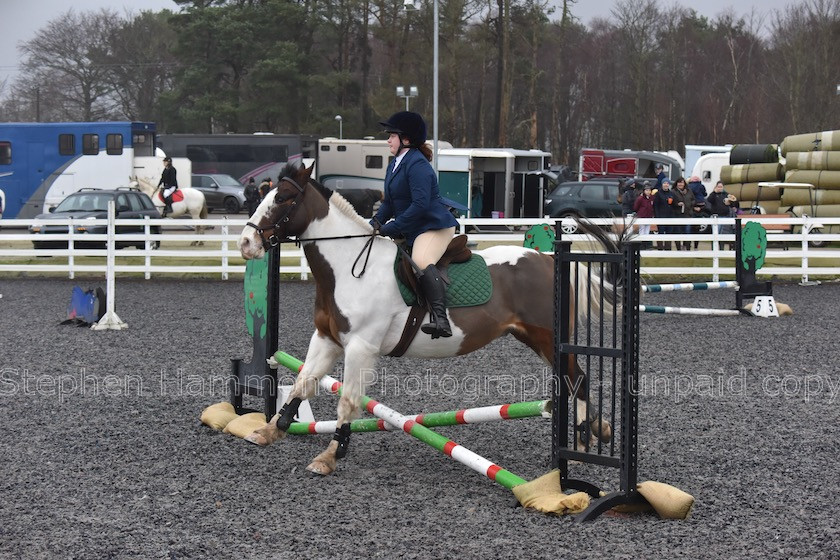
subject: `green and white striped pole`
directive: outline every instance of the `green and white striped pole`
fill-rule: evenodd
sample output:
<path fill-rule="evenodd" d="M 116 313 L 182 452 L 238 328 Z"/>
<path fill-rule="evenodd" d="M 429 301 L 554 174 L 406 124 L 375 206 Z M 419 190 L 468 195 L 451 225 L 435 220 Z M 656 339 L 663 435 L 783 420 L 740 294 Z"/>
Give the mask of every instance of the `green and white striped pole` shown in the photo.
<path fill-rule="evenodd" d="M 368 412 L 394 427 L 402 430 L 450 457 L 509 489 L 527 482 L 526 480 L 504 469 L 466 448 L 420 424 L 410 417 L 401 414 L 371 398 L 363 395 L 362 404 Z M 301 361 L 282 351 L 277 351 L 273 356 L 277 363 L 294 371 L 299 372 L 303 365 Z M 326 375 L 320 380 L 321 387 L 335 394 L 342 395 L 342 384 L 333 377 Z"/>
<path fill-rule="evenodd" d="M 537 417 L 550 415 L 550 400 L 542 400 L 472 408 L 440 412 L 421 414 L 411 417 L 417 423 L 427 427 L 437 427 Z M 287 433 L 293 435 L 324 434 L 333 434 L 337 426 L 336 420 L 302 423 L 297 421 L 291 424 Z M 390 431 L 395 430 L 382 419 L 374 418 L 357 419 L 351 423 L 351 432 L 356 433 L 382 431 Z"/>

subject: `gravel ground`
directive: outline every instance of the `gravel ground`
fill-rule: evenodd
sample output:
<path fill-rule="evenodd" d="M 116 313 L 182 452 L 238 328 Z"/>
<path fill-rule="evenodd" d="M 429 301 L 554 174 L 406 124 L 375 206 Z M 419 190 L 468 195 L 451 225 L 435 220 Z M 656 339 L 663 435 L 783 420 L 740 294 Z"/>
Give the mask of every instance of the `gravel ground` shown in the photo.
<path fill-rule="evenodd" d="M 792 305 L 795 316 L 774 319 L 642 315 L 639 479 L 669 482 L 693 494 L 698 501 L 688 521 L 663 521 L 649 515 L 607 516 L 585 526 L 515 507 L 512 493 L 401 433 L 354 435 L 349 454 L 333 477 L 313 478 L 303 468 L 328 442 L 329 436 L 289 439 L 264 449 L 204 427 L 198 419 L 203 407 L 225 399 L 230 357 L 250 357 L 250 341 L 244 328 L 241 282 L 118 280 L 117 312 L 130 328 L 105 332 L 60 325 L 73 285 L 105 287 L 103 281 L 15 279 L 0 281 L 0 403 L 3 412 L 0 433 L 0 558 L 510 558 L 839 557 L 836 455 L 840 431 L 835 302 L 840 301 L 840 285 L 776 285 L 776 299 Z M 540 361 L 510 336 L 472 355 L 445 361 L 381 359 L 379 376 L 368 392 L 406 414 L 545 397 L 538 386 L 548 378 Z M 443 433 L 528 480 L 548 471 L 549 421 L 534 419 L 445 429 Z M 302 359 L 311 331 L 313 284 L 283 283 L 281 346 Z M 731 291 L 646 295 L 645 302 L 684 306 L 730 307 L 735 299 Z M 317 419 L 334 418 L 334 398 L 323 394 L 312 402 Z M 617 472 L 592 472 L 609 490 L 617 489 Z M 591 467 L 572 465 L 572 475 L 585 479 Z"/>

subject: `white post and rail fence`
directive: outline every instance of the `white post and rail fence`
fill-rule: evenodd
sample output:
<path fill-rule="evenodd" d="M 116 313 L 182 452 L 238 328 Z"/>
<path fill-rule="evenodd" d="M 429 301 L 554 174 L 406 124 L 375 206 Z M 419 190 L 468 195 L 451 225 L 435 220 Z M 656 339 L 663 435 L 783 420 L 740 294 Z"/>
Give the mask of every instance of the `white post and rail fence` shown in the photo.
<path fill-rule="evenodd" d="M 230 278 L 241 278 L 245 271 L 245 264 L 236 247 L 238 237 L 247 220 L 239 216 L 235 218 L 221 217 L 202 220 L 182 219 L 115 219 L 108 230 L 115 233 L 90 234 L 78 232 L 81 220 L 49 220 L 49 225 L 67 226 L 66 233 L 29 233 L 27 228 L 35 222 L 31 220 L 0 220 L 0 278 L 23 275 L 101 276 L 110 271 L 105 245 L 110 238 L 117 245 L 131 244 L 137 246 L 114 251 L 111 272 L 116 276 L 136 276 L 148 279 L 167 275 Z M 758 273 L 807 283 L 811 279 L 834 279 L 840 276 L 840 218 L 764 218 L 758 215 L 742 215 L 742 221 L 760 221 L 768 231 L 768 248 L 765 266 Z M 641 241 L 655 242 L 680 241 L 700 242 L 697 250 L 643 250 L 641 273 L 647 277 L 674 277 L 714 281 L 734 276 L 734 252 L 730 248 L 735 235 L 721 233 L 722 226 L 734 226 L 734 218 L 713 218 L 705 219 L 637 220 L 637 224 L 706 225 L 707 233 L 653 234 L 637 237 Z M 525 231 L 534 225 L 554 222 L 552 218 L 536 219 L 459 219 L 460 230 L 481 248 L 501 244 L 522 245 Z M 306 280 L 311 272 L 302 251 L 292 243 L 283 247 L 280 274 Z M 621 227 L 622 222 L 609 219 L 591 220 L 606 228 Z M 574 233 L 563 238 L 585 245 L 587 236 Z M 35 249 L 32 242 L 56 243 L 61 248 Z M 104 248 L 79 247 L 79 242 L 99 242 Z M 83 220 L 84 226 L 108 223 L 104 220 Z M 210 228 L 201 235 L 193 230 L 196 226 Z M 195 242 L 204 242 L 199 246 L 191 246 Z"/>

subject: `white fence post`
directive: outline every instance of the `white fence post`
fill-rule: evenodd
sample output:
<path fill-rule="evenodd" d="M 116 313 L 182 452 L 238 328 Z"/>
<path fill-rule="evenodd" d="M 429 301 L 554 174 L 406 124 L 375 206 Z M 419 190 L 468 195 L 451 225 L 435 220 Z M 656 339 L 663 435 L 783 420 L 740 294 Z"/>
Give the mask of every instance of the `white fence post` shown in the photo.
<path fill-rule="evenodd" d="M 127 328 L 129 326 L 120 319 L 114 311 L 115 305 L 115 236 L 116 232 L 115 223 L 116 216 L 115 207 L 115 202 L 112 198 L 108 203 L 107 247 L 106 280 L 106 312 L 102 318 L 90 327 L 94 330 L 119 330 Z"/>
<path fill-rule="evenodd" d="M 145 251 L 144 262 L 144 279 L 149 280 L 151 277 L 151 251 L 155 244 L 155 241 L 150 239 L 151 232 L 150 223 L 150 218 L 147 214 L 144 218 Z"/>
<path fill-rule="evenodd" d="M 68 275 L 69 279 L 75 279 L 74 263 L 75 265 L 74 255 L 74 251 L 75 247 L 74 242 L 75 225 L 72 216 L 70 222 L 68 226 L 68 266 L 69 270 Z"/>
<path fill-rule="evenodd" d="M 222 234 L 224 238 L 221 244 L 222 256 L 222 262 L 221 260 L 222 268 L 222 279 L 227 281 L 228 277 L 228 258 L 227 254 L 228 248 L 228 242 L 227 237 L 229 233 L 228 216 L 223 217 L 224 222 L 221 228 Z"/>
<path fill-rule="evenodd" d="M 712 238 L 713 236 L 711 247 L 714 254 L 713 259 L 713 267 L 715 271 L 713 275 L 713 281 L 719 281 L 720 275 L 718 271 L 720 266 L 719 251 L 720 246 L 719 235 L 719 228 L 718 215 L 712 216 L 711 230 Z"/>

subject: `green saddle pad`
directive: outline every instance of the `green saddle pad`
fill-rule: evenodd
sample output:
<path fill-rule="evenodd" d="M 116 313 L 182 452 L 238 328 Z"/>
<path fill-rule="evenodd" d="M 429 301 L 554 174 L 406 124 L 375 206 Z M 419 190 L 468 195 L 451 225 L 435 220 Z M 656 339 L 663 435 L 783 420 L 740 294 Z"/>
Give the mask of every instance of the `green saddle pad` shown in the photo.
<path fill-rule="evenodd" d="M 451 264 L 447 269 L 447 273 L 451 282 L 447 288 L 446 297 L 446 307 L 465 307 L 481 305 L 489 301 L 492 294 L 492 282 L 489 271 L 483 258 L 476 254 L 472 254 L 470 260 L 463 263 Z M 407 306 L 414 306 L 417 302 L 415 294 L 397 277 L 398 288 Z M 400 259 L 399 254 L 394 264 L 395 276 Z"/>

